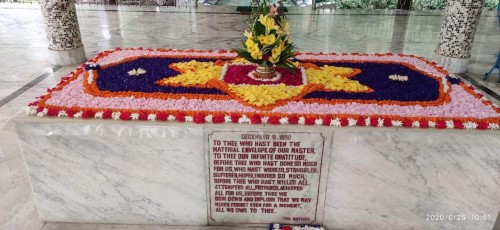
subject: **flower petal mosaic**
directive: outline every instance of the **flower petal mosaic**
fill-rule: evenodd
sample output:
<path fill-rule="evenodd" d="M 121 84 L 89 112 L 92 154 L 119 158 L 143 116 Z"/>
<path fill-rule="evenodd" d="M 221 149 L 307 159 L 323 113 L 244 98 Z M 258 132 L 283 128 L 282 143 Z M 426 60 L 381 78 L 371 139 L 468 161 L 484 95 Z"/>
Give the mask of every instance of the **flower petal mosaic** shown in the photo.
<path fill-rule="evenodd" d="M 102 52 L 62 79 L 60 83 L 28 106 L 27 113 L 41 117 L 47 116 L 70 117 L 83 119 L 92 118 L 128 120 L 171 121 L 202 123 L 296 124 L 303 125 L 397 127 L 475 129 L 498 129 L 500 124 L 500 109 L 471 86 L 447 73 L 444 69 L 422 58 L 410 55 L 382 54 L 349 54 L 297 53 L 293 63 L 298 71 L 291 72 L 286 69 L 277 67 L 278 74 L 275 78 L 262 80 L 252 78 L 251 72 L 255 70 L 256 65 L 240 58 L 232 51 L 211 51 L 133 48 L 117 49 Z"/>

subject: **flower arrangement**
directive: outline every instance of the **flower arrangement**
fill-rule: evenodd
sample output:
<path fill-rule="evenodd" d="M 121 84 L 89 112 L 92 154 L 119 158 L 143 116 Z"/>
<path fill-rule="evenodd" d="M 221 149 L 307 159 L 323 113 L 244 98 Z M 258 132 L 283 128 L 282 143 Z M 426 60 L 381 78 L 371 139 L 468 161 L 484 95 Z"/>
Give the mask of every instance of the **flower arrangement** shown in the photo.
<path fill-rule="evenodd" d="M 252 10 L 249 21 L 249 30 L 245 30 L 244 34 L 247 40 L 242 41 L 244 48 L 242 49 L 234 49 L 235 52 L 241 57 L 260 66 L 279 66 L 292 71 L 295 67 L 290 58 L 294 57 L 294 46 L 290 38 L 289 29 L 289 24 L 283 10 L 283 7 L 269 6 L 267 0 L 262 0 L 253 7 Z"/>
<path fill-rule="evenodd" d="M 125 49 L 105 50 L 64 77 L 56 87 L 48 89 L 46 94 L 39 97 L 25 109 L 28 114 L 40 117 L 68 117 L 82 119 L 94 118 L 99 119 L 167 121 L 203 123 L 228 123 L 285 125 L 289 124 L 345 127 L 357 126 L 456 129 L 500 130 L 500 107 L 486 98 L 483 94 L 430 61 L 412 55 L 376 54 L 336 54 L 296 53 L 302 71 L 294 74 L 278 69 L 283 75 L 282 79 L 273 82 L 259 81 L 246 77 L 247 65 L 242 64 L 236 53 L 223 50 L 217 51 L 129 48 Z M 180 59 L 193 60 L 179 63 Z M 349 68 L 334 66 L 340 64 Z"/>

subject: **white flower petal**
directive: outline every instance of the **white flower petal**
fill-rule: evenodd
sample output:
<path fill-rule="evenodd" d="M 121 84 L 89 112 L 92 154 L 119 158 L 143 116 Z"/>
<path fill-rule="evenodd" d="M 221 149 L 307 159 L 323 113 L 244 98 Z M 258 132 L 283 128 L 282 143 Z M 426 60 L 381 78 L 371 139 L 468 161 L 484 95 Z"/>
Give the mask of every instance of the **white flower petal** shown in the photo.
<path fill-rule="evenodd" d="M 377 123 L 377 127 L 383 127 L 384 125 L 384 119 L 382 118 L 378 118 Z"/>
<path fill-rule="evenodd" d="M 155 115 L 157 114 L 152 113 L 150 114 L 149 114 L 147 119 L 151 121 L 156 121 L 157 116 Z"/>
<path fill-rule="evenodd" d="M 397 127 L 401 127 L 403 123 L 401 122 L 403 121 L 397 120 L 392 120 L 391 122 L 392 126 Z"/>
<path fill-rule="evenodd" d="M 210 114 L 210 115 L 205 116 L 205 122 L 210 123 L 212 123 L 213 119 L 213 115 Z"/>
<path fill-rule="evenodd" d="M 489 123 L 488 128 L 494 130 L 499 129 L 500 127 L 500 125 L 497 123 Z"/>
<path fill-rule="evenodd" d="M 463 124 L 465 129 L 476 129 L 478 125 L 477 123 L 473 122 L 466 122 Z"/>
<path fill-rule="evenodd" d="M 28 115 L 35 114 L 32 112 L 34 109 L 32 107 L 28 106 L 27 105 L 24 109 L 25 113 Z M 36 109 L 35 112 L 36 114 Z"/>
<path fill-rule="evenodd" d="M 105 112 L 102 111 L 100 111 L 96 113 L 94 117 L 97 118 L 102 118 L 103 117 L 103 113 Z"/>
<path fill-rule="evenodd" d="M 319 118 L 317 119 L 315 119 L 315 125 L 323 125 L 323 119 Z"/>
<path fill-rule="evenodd" d="M 280 124 L 288 124 L 289 123 L 288 118 L 289 117 L 283 117 L 279 119 Z"/>
<path fill-rule="evenodd" d="M 365 119 L 365 126 L 370 126 L 371 120 L 369 117 Z"/>
<path fill-rule="evenodd" d="M 454 122 L 452 120 L 448 120 L 444 123 L 446 123 L 446 127 L 449 129 L 455 128 L 454 127 Z"/>
<path fill-rule="evenodd" d="M 241 115 L 243 116 L 238 119 L 238 123 L 241 124 L 247 123 L 247 124 L 251 123 L 251 119 L 246 116 L 247 115 Z"/>
<path fill-rule="evenodd" d="M 137 75 L 137 71 L 134 69 L 131 70 L 127 72 L 130 76 L 132 76 Z"/>
<path fill-rule="evenodd" d="M 305 118 L 304 117 L 300 117 L 298 121 L 298 124 L 304 125 L 305 123 Z"/>
<path fill-rule="evenodd" d="M 82 111 L 76 113 L 72 116 L 75 118 L 81 118 L 83 113 Z"/>
<path fill-rule="evenodd" d="M 356 126 L 357 122 L 357 120 L 352 118 L 348 118 L 348 126 Z"/>
<path fill-rule="evenodd" d="M 132 113 L 130 117 L 131 117 L 132 120 L 138 120 L 139 118 L 139 113 Z"/>
<path fill-rule="evenodd" d="M 120 118 L 121 112 L 113 112 L 111 116 L 114 120 L 118 120 Z"/>
<path fill-rule="evenodd" d="M 146 72 L 147 71 L 141 68 L 140 68 L 138 69 L 137 69 L 136 73 L 137 71 L 137 75 L 145 74 Z"/>
<path fill-rule="evenodd" d="M 340 127 L 341 125 L 340 118 L 334 118 L 336 119 L 332 119 L 330 125 L 333 126 Z"/>

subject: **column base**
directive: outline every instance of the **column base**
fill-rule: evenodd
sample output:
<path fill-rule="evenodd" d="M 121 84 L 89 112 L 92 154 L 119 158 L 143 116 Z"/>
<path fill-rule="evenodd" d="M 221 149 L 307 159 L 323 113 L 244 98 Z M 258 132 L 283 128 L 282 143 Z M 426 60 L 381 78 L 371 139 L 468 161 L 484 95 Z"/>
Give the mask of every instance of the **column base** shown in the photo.
<path fill-rule="evenodd" d="M 84 48 L 82 45 L 81 47 L 69 50 L 50 50 L 49 48 L 49 53 L 50 63 L 54 65 L 70 65 L 79 64 L 84 62 L 87 61 Z"/>
<path fill-rule="evenodd" d="M 469 58 L 456 58 L 444 56 L 439 54 L 435 53 L 434 58 L 435 62 L 439 65 L 443 67 L 449 72 L 455 74 L 459 74 L 464 73 L 467 71 L 468 67 Z"/>

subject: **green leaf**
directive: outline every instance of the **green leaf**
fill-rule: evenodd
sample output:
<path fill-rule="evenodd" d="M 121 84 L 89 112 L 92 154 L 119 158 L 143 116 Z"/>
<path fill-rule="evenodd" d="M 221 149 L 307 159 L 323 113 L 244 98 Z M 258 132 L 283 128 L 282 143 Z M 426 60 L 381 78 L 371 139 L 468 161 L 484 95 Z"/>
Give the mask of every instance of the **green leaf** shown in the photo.
<path fill-rule="evenodd" d="M 233 49 L 238 55 L 239 56 L 249 61 L 254 63 L 258 61 L 258 60 L 253 59 L 248 51 L 243 49 Z"/>
<path fill-rule="evenodd" d="M 290 72 L 290 73 L 295 74 L 297 73 L 298 69 L 299 68 L 297 68 L 287 60 L 286 61 L 282 63 L 278 63 L 275 65 L 283 68 Z"/>
<path fill-rule="evenodd" d="M 257 20 L 254 26 L 255 35 L 265 35 L 266 33 L 266 28 L 263 24 L 258 21 Z"/>

